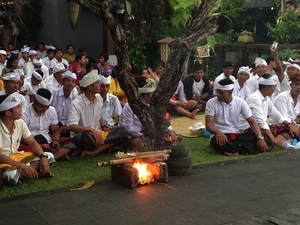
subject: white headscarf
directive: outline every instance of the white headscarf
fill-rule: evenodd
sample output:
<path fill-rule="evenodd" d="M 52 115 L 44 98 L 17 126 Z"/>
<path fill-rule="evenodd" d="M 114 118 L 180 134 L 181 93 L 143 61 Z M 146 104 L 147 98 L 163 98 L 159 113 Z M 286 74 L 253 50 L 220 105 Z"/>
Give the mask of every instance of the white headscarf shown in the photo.
<path fill-rule="evenodd" d="M 76 74 L 71 72 L 72 71 L 67 70 L 63 75 L 62 79 L 63 77 L 63 79 L 66 78 L 71 78 L 76 79 L 77 78 Z"/>
<path fill-rule="evenodd" d="M 268 66 L 267 62 L 263 59 L 259 57 L 258 56 L 255 60 L 255 67 L 258 67 L 260 65 Z"/>
<path fill-rule="evenodd" d="M 251 74 L 250 69 L 248 66 L 243 66 L 239 68 L 238 73 L 238 74 L 243 72 L 248 74 L 250 77 L 250 72 Z"/>
<path fill-rule="evenodd" d="M 20 104 L 20 100 L 19 95 L 17 92 L 15 92 L 11 94 L 0 104 L 0 112 L 5 111 L 11 109 L 16 106 Z"/>
<path fill-rule="evenodd" d="M 80 81 L 80 86 L 85 88 L 86 87 L 96 82 L 96 80 L 97 82 L 99 78 L 98 75 L 98 71 L 96 70 L 92 70 L 92 71 L 86 74 Z"/>
<path fill-rule="evenodd" d="M 99 78 L 100 84 L 110 84 L 111 78 L 111 76 L 106 77 L 102 75 L 99 75 Z"/>
<path fill-rule="evenodd" d="M 42 81 L 43 79 L 43 78 L 35 69 L 32 74 L 32 76 L 34 76 L 37 80 Z"/>
<path fill-rule="evenodd" d="M 259 78 L 259 84 L 264 85 L 276 85 L 277 83 L 276 75 L 271 75 L 270 77 L 266 79 L 262 77 Z"/>
<path fill-rule="evenodd" d="M 151 79 L 148 79 L 148 81 L 143 87 L 139 88 L 138 87 L 139 92 L 143 94 L 148 93 L 154 92 L 155 90 L 156 83 L 155 80 Z"/>

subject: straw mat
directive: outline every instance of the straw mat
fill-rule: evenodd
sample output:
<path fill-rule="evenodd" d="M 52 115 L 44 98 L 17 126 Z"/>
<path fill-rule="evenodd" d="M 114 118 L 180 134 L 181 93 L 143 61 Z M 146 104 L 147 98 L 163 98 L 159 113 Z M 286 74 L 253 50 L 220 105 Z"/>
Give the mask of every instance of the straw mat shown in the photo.
<path fill-rule="evenodd" d="M 198 122 L 202 122 L 204 126 L 205 124 L 205 115 L 203 114 L 196 116 L 196 119 L 191 119 L 187 117 L 181 117 L 175 118 L 170 120 L 171 125 L 173 129 L 176 133 L 181 135 L 185 137 L 198 137 L 201 135 L 194 135 L 190 133 L 189 127 L 193 125 Z"/>

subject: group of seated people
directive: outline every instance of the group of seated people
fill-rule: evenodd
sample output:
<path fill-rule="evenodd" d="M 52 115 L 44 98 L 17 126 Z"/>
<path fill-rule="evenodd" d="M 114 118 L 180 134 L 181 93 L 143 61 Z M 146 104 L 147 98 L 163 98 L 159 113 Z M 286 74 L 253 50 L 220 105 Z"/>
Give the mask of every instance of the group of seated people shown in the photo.
<path fill-rule="evenodd" d="M 9 183 L 16 184 L 24 178 L 47 177 L 52 177 L 49 167 L 59 159 L 68 159 L 73 155 L 92 156 L 104 151 L 108 151 L 117 145 L 143 137 L 143 127 L 138 117 L 134 113 L 127 101 L 125 93 L 120 87 L 116 74 L 116 67 L 109 63 L 107 54 L 101 52 L 98 64 L 91 63 L 87 64 L 85 58 L 79 59 L 84 67 L 84 73 L 81 66 L 67 66 L 64 60 L 58 58 L 46 65 L 43 59 L 36 56 L 27 60 L 35 66 L 31 71 L 27 65 L 19 66 L 12 54 L 6 63 L 13 66 L 3 68 L 0 81 L 4 84 L 0 94 L 0 124 L 1 128 L 0 167 L 4 173 L 4 179 Z M 286 62 L 287 70 L 284 72 L 276 50 L 269 61 L 270 67 L 266 61 L 260 58 L 256 58 L 254 71 L 252 75 L 248 66 L 241 66 L 236 77 L 232 76 L 233 66 L 231 62 L 224 63 L 223 72 L 215 79 L 213 91 L 210 87 L 210 81 L 204 74 L 204 67 L 197 62 L 192 69 L 192 74 L 187 76 L 179 83 L 174 96 L 170 99 L 168 110 L 175 110 L 180 114 L 195 119 L 198 111 L 205 111 L 206 127 L 212 134 L 210 142 L 212 147 L 223 154 L 231 156 L 241 154 L 262 152 L 270 149 L 273 145 L 282 146 L 283 141 L 290 138 L 299 138 L 299 129 L 294 122 L 300 111 L 300 104 L 298 100 L 300 92 L 300 86 L 299 65 L 295 62 Z M 164 69 L 165 63 L 159 59 L 155 65 L 154 73 L 150 68 L 142 68 L 134 66 L 130 69 L 135 78 L 139 92 L 148 105 L 151 97 L 157 86 Z M 180 140 L 170 125 L 165 132 L 172 142 Z M 28 52 L 35 51 L 24 46 L 21 59 L 17 57 L 17 61 L 24 59 L 23 55 L 35 55 Z M 4 50 L 0 50 L 0 61 L 1 55 L 8 55 Z M 277 89 L 286 91 L 280 92 L 274 97 Z M 268 115 L 271 126 L 266 122 Z M 273 69 L 277 67 L 277 75 Z"/>
<path fill-rule="evenodd" d="M 271 51 L 272 55 L 265 60 L 261 58 L 255 58 L 255 64 L 251 72 L 248 66 L 239 68 L 236 79 L 232 74 L 233 68 L 231 62 L 225 62 L 223 70 L 225 72 L 215 79 L 214 86 L 214 91 L 215 97 L 207 101 L 205 111 L 205 120 L 206 128 L 211 134 L 210 145 L 218 152 L 230 156 L 236 156 L 240 154 L 250 154 L 264 152 L 271 149 L 275 146 L 283 147 L 284 141 L 292 139 L 300 140 L 300 130 L 296 121 L 300 111 L 300 68 L 300 61 L 291 59 L 287 62 L 283 62 L 286 66 L 286 72 L 283 67 L 276 51 Z"/>

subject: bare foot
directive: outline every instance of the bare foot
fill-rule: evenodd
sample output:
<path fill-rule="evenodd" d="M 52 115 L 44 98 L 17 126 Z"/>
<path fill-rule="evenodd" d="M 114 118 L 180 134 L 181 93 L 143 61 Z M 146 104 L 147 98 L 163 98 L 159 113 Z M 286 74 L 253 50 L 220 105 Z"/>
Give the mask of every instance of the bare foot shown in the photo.
<path fill-rule="evenodd" d="M 65 155 L 64 158 L 66 161 L 70 161 L 70 157 L 67 155 Z"/>
<path fill-rule="evenodd" d="M 193 110 L 191 113 L 190 117 L 191 119 L 195 119 L 196 117 L 197 112 L 199 112 L 199 111 L 198 107 L 197 109 Z"/>
<path fill-rule="evenodd" d="M 84 158 L 86 156 L 94 156 L 94 155 L 93 151 L 83 151 L 80 157 L 80 158 Z"/>
<path fill-rule="evenodd" d="M 38 175 L 39 178 L 52 178 L 55 176 L 49 171 L 42 171 L 44 172 L 39 172 Z"/>

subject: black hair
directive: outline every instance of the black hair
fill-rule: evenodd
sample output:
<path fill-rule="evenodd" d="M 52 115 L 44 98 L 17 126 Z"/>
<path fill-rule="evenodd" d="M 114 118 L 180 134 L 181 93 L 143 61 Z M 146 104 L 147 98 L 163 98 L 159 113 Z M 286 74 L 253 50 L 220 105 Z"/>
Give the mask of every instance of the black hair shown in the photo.
<path fill-rule="evenodd" d="M 225 85 L 229 85 L 234 83 L 231 79 L 227 78 L 221 80 L 217 83 L 220 85 L 224 86 Z"/>
<path fill-rule="evenodd" d="M 117 65 L 113 68 L 111 76 L 113 78 L 117 77 L 117 75 L 119 72 L 119 68 Z"/>
<path fill-rule="evenodd" d="M 38 89 L 36 93 L 41 96 L 49 100 L 51 99 L 51 95 L 52 95 L 50 91 L 48 89 L 44 88 L 39 88 L 41 89 Z"/>
<path fill-rule="evenodd" d="M 14 43 L 10 41 L 11 42 L 8 42 L 7 46 L 11 45 L 14 46 Z"/>
<path fill-rule="evenodd" d="M 79 53 L 84 52 L 88 53 L 87 52 L 87 49 L 83 47 L 79 48 L 78 51 Z"/>
<path fill-rule="evenodd" d="M 198 70 L 203 70 L 204 72 L 204 69 L 202 65 L 203 64 L 198 63 L 200 62 L 195 62 L 192 68 L 192 72 L 194 72 Z"/>
<path fill-rule="evenodd" d="M 92 63 L 88 63 L 86 66 L 86 71 L 88 72 L 92 69 L 97 70 L 98 71 L 98 75 L 99 74 L 99 70 L 96 64 L 91 62 Z"/>
<path fill-rule="evenodd" d="M 54 54 L 55 54 L 60 51 L 62 52 L 62 49 L 61 48 L 57 48 L 54 50 Z"/>
<path fill-rule="evenodd" d="M 47 54 L 52 52 L 55 53 L 55 50 L 53 49 L 47 49 Z"/>
<path fill-rule="evenodd" d="M 154 65 L 154 68 L 158 68 L 156 67 L 161 66 L 164 68 L 165 66 L 165 62 L 162 60 L 157 60 Z"/>
<path fill-rule="evenodd" d="M 224 63 L 222 67 L 223 68 L 229 67 L 233 67 L 233 63 L 231 61 L 228 61 L 224 62 Z"/>
<path fill-rule="evenodd" d="M 147 84 L 146 78 L 143 76 L 139 76 L 135 78 L 135 80 L 139 88 L 141 88 Z"/>
<path fill-rule="evenodd" d="M 69 47 L 73 47 L 74 50 L 74 46 L 72 44 L 68 44 L 70 45 L 67 45 L 66 49 L 67 51 Z"/>
<path fill-rule="evenodd" d="M 78 53 L 77 55 L 76 53 L 75 59 L 77 63 L 80 59 L 82 59 L 83 56 L 86 56 L 82 53 Z"/>
<path fill-rule="evenodd" d="M 46 46 L 45 45 L 45 43 L 43 42 L 39 42 L 38 45 Z"/>
<path fill-rule="evenodd" d="M 107 53 L 103 52 L 101 53 L 100 53 L 98 58 L 103 57 L 105 62 L 108 61 L 109 57 L 109 55 Z"/>
<path fill-rule="evenodd" d="M 268 56 L 266 60 L 267 64 L 268 64 L 268 66 L 271 61 L 275 61 L 274 56 Z"/>
<path fill-rule="evenodd" d="M 38 73 L 43 79 L 44 75 L 44 74 L 42 70 L 40 69 L 35 69 L 34 71 Z"/>
<path fill-rule="evenodd" d="M 7 61 L 6 67 L 8 68 L 12 68 L 12 64 L 13 62 L 14 61 L 19 59 L 18 56 L 14 55 L 11 55 L 11 56 Z"/>
<path fill-rule="evenodd" d="M 134 75 L 141 75 L 143 71 L 143 68 L 139 66 L 133 66 L 131 70 L 131 73 Z"/>

